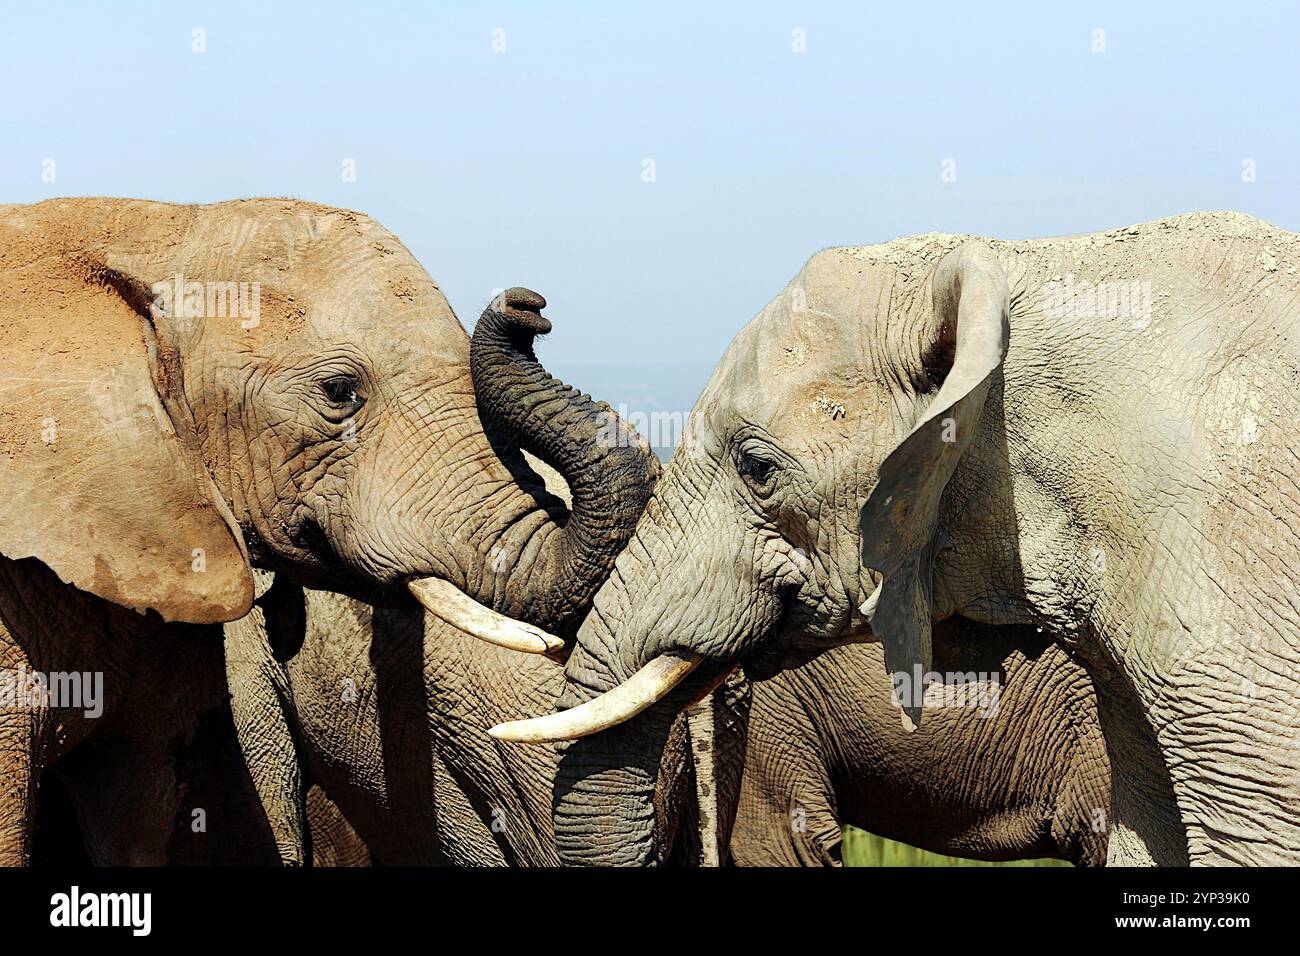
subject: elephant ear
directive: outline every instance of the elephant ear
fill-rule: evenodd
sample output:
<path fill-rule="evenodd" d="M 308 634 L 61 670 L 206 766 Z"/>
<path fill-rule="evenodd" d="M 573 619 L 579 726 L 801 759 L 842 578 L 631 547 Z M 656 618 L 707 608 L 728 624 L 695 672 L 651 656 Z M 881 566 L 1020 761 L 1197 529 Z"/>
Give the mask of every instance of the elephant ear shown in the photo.
<path fill-rule="evenodd" d="M 924 354 L 941 366 L 951 361 L 939 391 L 918 422 L 880 466 L 878 482 L 860 511 L 863 565 L 880 571 L 885 579 L 862 607 L 875 635 L 883 642 L 886 664 L 905 715 L 919 726 L 926 675 L 931 671 L 932 591 L 931 562 L 941 497 L 950 478 L 975 433 L 992 379 L 1001 367 L 1009 337 L 1007 278 L 991 249 L 981 242 L 969 241 L 944 256 L 932 276 L 933 318 L 925 333 Z"/>
<path fill-rule="evenodd" d="M 115 604 L 144 612 L 152 608 L 166 620 L 206 624 L 236 619 L 248 611 L 253 595 L 251 572 L 242 536 L 202 462 L 195 430 L 184 403 L 176 351 L 155 326 L 149 290 L 140 280 L 96 264 L 57 262 L 47 258 L 8 273 L 0 307 L 0 555 L 10 559 L 37 558 L 66 582 Z"/>

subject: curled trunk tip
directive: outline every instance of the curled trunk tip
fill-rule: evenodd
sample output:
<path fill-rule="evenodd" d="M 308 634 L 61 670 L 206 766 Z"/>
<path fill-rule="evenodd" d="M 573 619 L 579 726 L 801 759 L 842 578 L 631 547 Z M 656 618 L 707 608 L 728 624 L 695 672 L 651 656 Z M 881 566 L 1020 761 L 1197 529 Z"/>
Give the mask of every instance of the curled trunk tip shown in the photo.
<path fill-rule="evenodd" d="M 546 305 L 546 299 L 534 291 L 521 287 L 513 287 L 498 294 L 484 311 L 474 332 L 474 339 L 480 346 L 513 348 L 522 352 L 529 358 L 535 360 L 531 344 L 536 336 L 549 333 L 552 329 L 552 323 L 539 313 Z"/>

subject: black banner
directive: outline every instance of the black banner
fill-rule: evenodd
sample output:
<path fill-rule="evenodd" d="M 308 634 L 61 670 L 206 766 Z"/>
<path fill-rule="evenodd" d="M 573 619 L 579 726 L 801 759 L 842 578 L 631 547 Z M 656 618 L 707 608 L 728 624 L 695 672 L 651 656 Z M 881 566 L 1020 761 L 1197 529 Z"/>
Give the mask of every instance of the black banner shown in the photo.
<path fill-rule="evenodd" d="M 1283 870 L 1086 870 L 1026 868 L 975 868 L 857 869 L 834 872 L 735 869 L 654 871 L 401 869 L 288 870 L 178 869 L 0 871 L 0 886 L 16 942 L 31 936 L 166 940 L 170 942 L 369 941 L 394 933 L 430 934 L 430 943 L 471 932 L 499 944 L 517 933 L 558 942 L 565 918 L 587 923 L 598 915 L 603 938 L 627 930 L 640 938 L 656 929 L 681 936 L 678 919 L 694 938 L 712 922 L 722 935 L 760 931 L 764 923 L 839 922 L 847 934 L 895 926 L 901 932 L 954 936 L 1049 931 L 1078 937 L 1200 933 L 1230 943 L 1235 934 L 1260 928 L 1280 930 L 1294 894 L 1295 872 Z"/>

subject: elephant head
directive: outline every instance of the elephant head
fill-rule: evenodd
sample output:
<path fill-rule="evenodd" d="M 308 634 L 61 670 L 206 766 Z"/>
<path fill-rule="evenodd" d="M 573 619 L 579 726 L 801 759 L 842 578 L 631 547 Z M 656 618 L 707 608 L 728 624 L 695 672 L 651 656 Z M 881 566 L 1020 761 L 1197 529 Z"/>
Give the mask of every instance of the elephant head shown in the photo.
<path fill-rule="evenodd" d="M 820 253 L 733 343 L 693 416 L 686 437 L 581 632 L 568 666 L 567 712 L 497 732 L 515 739 L 577 738 L 564 755 L 555 793 L 557 837 L 566 860 L 643 862 L 651 841 L 643 808 L 654 752 L 669 714 L 737 661 L 758 678 L 839 642 L 878 638 L 903 708 L 916 721 L 931 668 L 931 624 L 957 615 L 992 625 L 1033 625 L 1081 662 L 1097 689 L 1098 713 L 1114 774 L 1109 860 L 1166 864 L 1293 862 L 1300 839 L 1300 768 L 1282 745 L 1295 731 L 1296 607 L 1275 597 L 1295 593 L 1296 465 L 1286 409 L 1296 404 L 1297 237 L 1246 215 L 1218 213 L 1181 216 L 1103 233 L 1021 241 L 971 240 L 939 233 Z"/>
<path fill-rule="evenodd" d="M 565 862 L 638 864 L 654 860 L 652 797 L 661 747 L 675 714 L 740 662 L 750 677 L 763 678 L 838 644 L 879 638 L 891 672 L 928 671 L 932 612 L 931 574 L 941 497 L 953 471 L 976 435 L 986 397 L 1008 343 L 1008 286 L 1001 266 L 990 248 L 953 242 L 928 262 L 856 259 L 850 249 L 819 253 L 733 342 L 690 418 L 687 430 L 616 570 L 598 594 L 567 665 L 566 712 L 496 728 L 502 739 L 541 741 L 579 738 L 563 752 L 554 796 L 557 845 Z"/>
<path fill-rule="evenodd" d="M 557 639 L 512 618 L 571 633 L 634 525 L 659 467 L 644 444 L 595 442 L 612 412 L 546 374 L 531 351 L 532 338 L 549 328 L 540 295 L 517 289 L 500 294 L 489 307 L 472 344 L 436 284 L 395 236 L 362 214 L 289 200 L 251 200 L 196 207 L 126 200 L 59 200 L 0 210 L 3 262 L 0 447 L 6 491 L 0 510 L 0 554 L 12 559 L 35 557 L 68 582 L 109 602 L 168 620 L 210 624 L 243 616 L 253 599 L 252 565 L 378 603 L 411 603 L 409 592 L 478 635 L 542 651 L 557 648 Z M 526 448 L 554 465 L 573 489 L 572 513 L 543 491 L 519 451 Z"/>

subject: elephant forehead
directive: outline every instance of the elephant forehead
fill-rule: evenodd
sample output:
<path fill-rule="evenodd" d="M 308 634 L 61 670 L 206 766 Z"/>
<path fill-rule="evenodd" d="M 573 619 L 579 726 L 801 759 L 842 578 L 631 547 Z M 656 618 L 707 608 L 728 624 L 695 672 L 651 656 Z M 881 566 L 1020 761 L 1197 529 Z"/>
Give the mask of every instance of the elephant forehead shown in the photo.
<path fill-rule="evenodd" d="M 931 267 L 926 263 L 909 263 L 907 269 L 888 259 L 858 259 L 858 249 L 828 249 L 815 254 L 787 286 L 751 323 L 757 357 L 775 367 L 782 365 L 825 369 L 869 363 L 884 351 L 890 341 L 912 324 L 918 312 L 929 303 L 927 278 Z"/>
<path fill-rule="evenodd" d="M 396 295 L 386 282 L 378 286 L 362 283 L 334 294 L 332 288 L 314 289 L 298 284 L 242 287 L 230 294 L 231 305 L 216 313 L 185 321 L 209 342 L 228 341 L 235 350 L 286 354 L 344 345 L 352 346 L 377 359 L 386 356 L 418 356 L 431 362 L 468 361 L 468 338 L 442 294 L 432 282 L 411 275 L 411 292 Z"/>
<path fill-rule="evenodd" d="M 324 339 L 365 337 L 365 343 L 375 348 L 388 347 L 404 353 L 413 349 L 446 359 L 463 359 L 468 337 L 437 283 L 398 239 L 372 221 L 346 222 L 334 233 L 340 240 L 329 244 L 322 239 L 322 255 L 300 279 L 310 286 L 312 329 Z"/>
<path fill-rule="evenodd" d="M 466 361 L 469 339 L 438 285 L 409 254 L 385 256 L 358 249 L 353 257 L 327 258 L 323 264 L 303 259 L 268 276 L 265 282 L 241 282 L 237 288 L 239 309 L 229 308 L 225 314 L 232 321 L 217 324 L 227 333 L 251 348 L 282 346 L 313 348 L 320 345 L 345 344 L 360 348 L 373 356 L 419 354 L 431 361 Z"/>
<path fill-rule="evenodd" d="M 866 380 L 857 367 L 839 366 L 809 374 L 776 376 L 779 386 L 774 388 L 764 410 L 764 425 L 774 436 L 788 444 L 800 442 L 831 442 L 852 437 L 878 417 L 886 405 L 884 392 L 872 381 Z"/>
<path fill-rule="evenodd" d="M 877 377 L 870 372 L 870 354 L 859 327 L 850 322 L 832 321 L 826 316 L 798 315 L 770 307 L 735 339 L 705 396 L 727 418 L 739 418 L 766 428 L 780 441 L 791 444 L 849 436 L 880 409 L 883 391 L 875 385 Z"/>
<path fill-rule="evenodd" d="M 370 333 L 383 336 L 392 335 L 419 334 L 424 331 L 453 327 L 462 331 L 454 313 L 438 286 L 417 264 L 412 267 L 390 267 L 380 270 L 369 270 L 343 280 L 327 283 L 310 295 L 312 324 L 320 335 Z"/>
<path fill-rule="evenodd" d="M 908 369 L 919 362 L 920 330 L 930 308 L 929 282 L 935 249 L 945 247 L 957 237 L 929 236 L 877 246 L 826 249 L 814 255 L 782 291 L 733 340 L 706 393 L 706 407 L 719 411 L 718 423 L 737 417 L 767 428 L 777 439 L 790 444 L 857 438 L 889 419 L 895 403 L 895 387 L 908 381 Z"/>

